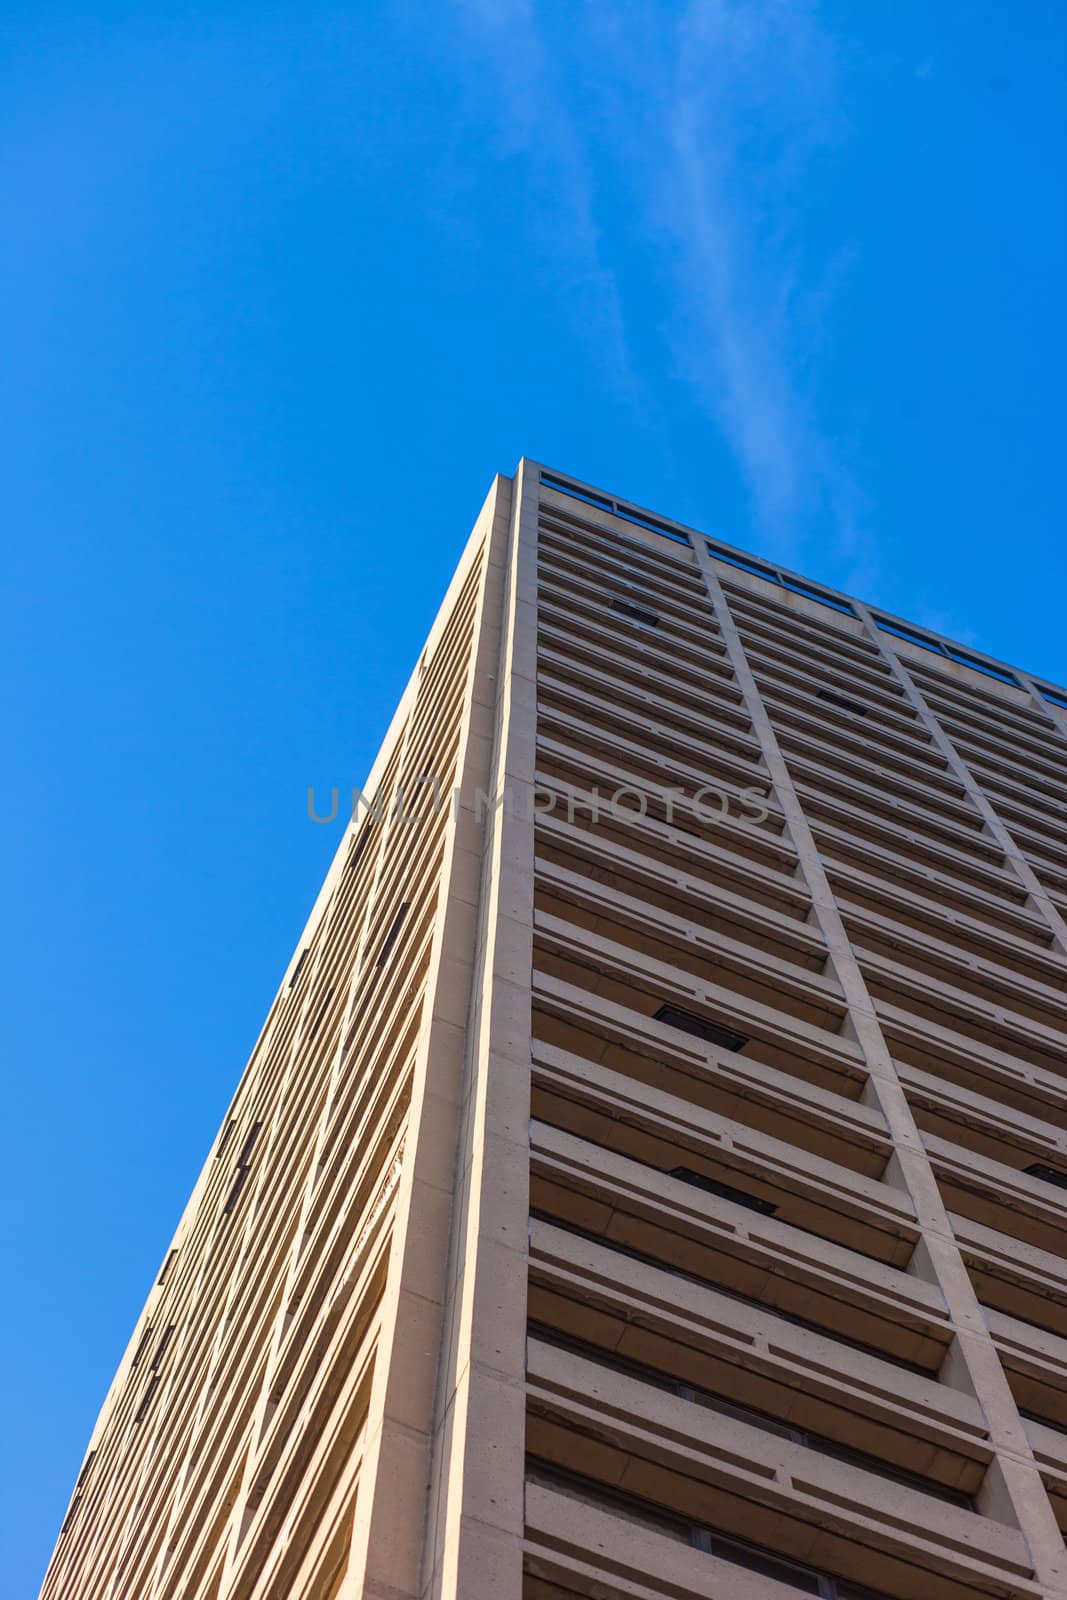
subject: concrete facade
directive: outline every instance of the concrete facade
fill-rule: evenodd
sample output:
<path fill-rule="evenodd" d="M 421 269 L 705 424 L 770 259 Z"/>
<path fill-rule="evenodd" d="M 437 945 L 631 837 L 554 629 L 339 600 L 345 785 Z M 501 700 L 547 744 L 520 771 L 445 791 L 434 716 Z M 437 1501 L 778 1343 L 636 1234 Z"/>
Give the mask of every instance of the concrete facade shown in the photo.
<path fill-rule="evenodd" d="M 493 486 L 364 792 L 376 802 L 349 826 L 102 1410 L 44 1583 L 44 1600 L 791 1600 L 1067 1599 L 1067 692 L 528 461 Z"/>

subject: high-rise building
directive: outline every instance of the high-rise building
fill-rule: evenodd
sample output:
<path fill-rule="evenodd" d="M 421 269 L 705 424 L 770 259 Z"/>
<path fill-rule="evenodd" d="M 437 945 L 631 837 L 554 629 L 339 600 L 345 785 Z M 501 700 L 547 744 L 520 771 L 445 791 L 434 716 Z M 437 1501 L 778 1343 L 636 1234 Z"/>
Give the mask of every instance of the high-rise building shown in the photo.
<path fill-rule="evenodd" d="M 44 1585 L 46 1600 L 685 1600 L 794 1600 L 1016 1600 L 1067 1595 L 1067 844 L 1067 692 L 528 461 L 495 482 L 105 1402 Z"/>

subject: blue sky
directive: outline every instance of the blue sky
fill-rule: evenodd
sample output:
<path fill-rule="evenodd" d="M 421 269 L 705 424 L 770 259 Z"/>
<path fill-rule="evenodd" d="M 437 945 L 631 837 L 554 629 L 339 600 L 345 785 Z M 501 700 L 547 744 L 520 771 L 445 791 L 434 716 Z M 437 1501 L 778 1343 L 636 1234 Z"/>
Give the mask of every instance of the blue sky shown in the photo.
<path fill-rule="evenodd" d="M 8 778 L 4 786 L 7 1083 L 2 1154 L 5 1269 L 16 1288 L 0 1327 L 6 1403 L 7 1593 L 35 1593 L 96 1411 L 339 836 L 306 820 L 306 789 L 362 780 L 491 476 L 526 453 L 1054 679 L 1064 680 L 1063 423 L 1067 14 L 1059 4 L 918 3 L 516 3 L 138 7 L 13 6 L 0 37 L 0 509 L 4 531 Z"/>

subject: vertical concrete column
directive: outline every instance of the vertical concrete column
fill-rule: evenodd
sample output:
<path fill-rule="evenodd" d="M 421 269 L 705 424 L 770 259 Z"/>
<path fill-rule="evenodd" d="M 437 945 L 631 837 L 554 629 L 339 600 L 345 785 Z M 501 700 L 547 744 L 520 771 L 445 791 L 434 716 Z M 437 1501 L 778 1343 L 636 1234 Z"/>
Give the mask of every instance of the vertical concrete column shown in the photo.
<path fill-rule="evenodd" d="M 827 948 L 829 966 L 836 976 L 848 1006 L 847 1026 L 862 1049 L 873 1097 L 884 1117 L 894 1152 L 885 1176 L 909 1193 L 922 1234 L 910 1268 L 938 1285 L 955 1335 L 943 1375 L 971 1389 L 984 1411 L 995 1456 L 987 1473 L 983 1494 L 986 1511 L 1018 1525 L 1028 1543 L 1035 1572 L 1048 1597 L 1067 1595 L 1067 1553 L 1027 1437 L 959 1248 L 919 1131 L 895 1067 L 795 785 L 784 758 L 713 561 L 702 540 L 694 539 L 698 562 L 727 652 L 813 901 L 813 912 Z"/>
<path fill-rule="evenodd" d="M 1013 669 L 1016 677 L 1028 694 L 1032 705 L 1061 739 L 1067 741 L 1067 711 L 1057 707 L 1045 698 L 1038 689 L 1035 680 L 1027 674 L 1017 669 Z"/>
<path fill-rule="evenodd" d="M 522 1587 L 526 1307 L 529 1195 L 530 1050 L 534 844 L 533 791 L 536 733 L 536 618 L 538 469 L 523 460 L 514 482 L 508 543 L 504 613 L 495 698 L 485 685 L 485 707 L 495 713 L 477 964 L 472 996 L 463 1126 L 460 1140 L 451 1262 L 449 1335 L 437 1395 L 438 1452 L 434 1481 L 433 1525 L 424 1575 L 424 1593 L 452 1600 L 519 1600 Z"/>
<path fill-rule="evenodd" d="M 1012 836 L 936 717 L 902 659 L 884 641 L 884 636 L 876 626 L 869 610 L 862 602 L 854 601 L 853 608 L 879 652 L 932 741 L 965 791 L 968 799 L 982 820 L 990 836 L 995 840 L 1028 896 L 1050 930 L 1054 949 L 1061 955 L 1067 955 L 1067 925 L 1041 884 L 1032 866 L 1013 840 Z"/>
<path fill-rule="evenodd" d="M 461 721 L 456 800 L 446 833 L 440 885 L 386 1285 L 349 1564 L 339 1595 L 347 1600 L 416 1600 L 422 1586 L 437 1419 L 435 1401 L 442 1349 L 450 1325 L 452 1292 L 448 1267 L 453 1223 L 457 1142 L 467 1093 L 469 1012 L 479 939 L 483 824 L 477 813 L 476 797 L 489 783 L 495 705 L 486 701 L 497 669 L 511 499 L 510 482 L 497 478 L 478 523 L 486 544 Z"/>

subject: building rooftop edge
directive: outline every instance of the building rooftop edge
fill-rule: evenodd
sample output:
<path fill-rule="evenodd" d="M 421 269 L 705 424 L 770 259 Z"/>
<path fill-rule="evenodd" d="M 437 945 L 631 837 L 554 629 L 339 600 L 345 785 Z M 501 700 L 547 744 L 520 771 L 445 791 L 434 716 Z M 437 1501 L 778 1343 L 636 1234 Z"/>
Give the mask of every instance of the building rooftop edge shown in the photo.
<path fill-rule="evenodd" d="M 875 617 L 903 630 L 918 642 L 927 639 L 958 655 L 997 669 L 1025 690 L 1026 684 L 1017 682 L 1019 677 L 1029 681 L 1052 704 L 1067 710 L 1067 686 L 956 640 L 925 625 L 914 623 L 891 612 L 879 603 L 869 601 L 793 570 L 783 565 L 635 502 L 529 457 L 523 456 L 520 462 L 538 473 L 539 481 L 563 491 L 576 490 L 593 504 L 654 531 L 657 523 L 685 535 L 687 540 L 704 539 L 714 550 L 721 550 L 759 569 L 753 575 L 780 582 L 782 577 L 806 586 L 843 603 L 858 603 L 868 608 Z M 967 665 L 965 660 L 956 664 Z"/>

